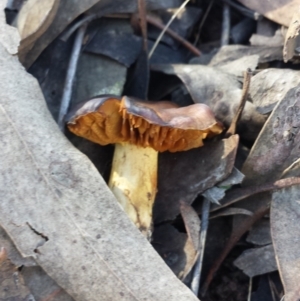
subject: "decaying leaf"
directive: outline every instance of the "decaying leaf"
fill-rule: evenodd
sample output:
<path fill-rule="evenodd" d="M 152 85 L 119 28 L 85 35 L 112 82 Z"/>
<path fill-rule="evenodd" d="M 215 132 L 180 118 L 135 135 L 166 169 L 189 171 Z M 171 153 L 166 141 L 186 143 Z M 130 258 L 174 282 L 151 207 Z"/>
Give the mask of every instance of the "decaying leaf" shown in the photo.
<path fill-rule="evenodd" d="M 285 95 L 289 90 L 300 84 L 300 76 L 299 72 L 294 70 L 288 69 L 269 68 L 262 71 L 257 74 L 252 78 L 250 87 L 249 92 L 252 102 L 260 113 L 266 114 L 272 111 L 275 106 Z"/>
<path fill-rule="evenodd" d="M 22 276 L 15 265 L 11 263 L 7 256 L 6 250 L 3 248 L 1 248 L 0 253 L 0 301 L 11 301 L 15 300 L 20 301 L 26 301 L 30 300 L 35 301 L 34 297 L 31 294 L 29 290 L 24 283 L 23 277 Z"/>
<path fill-rule="evenodd" d="M 297 45 L 298 40 L 299 42 L 299 37 L 298 37 L 300 29 L 300 8 L 299 5 L 295 11 L 293 11 L 293 16 L 291 22 L 290 22 L 288 30 L 286 34 L 284 45 L 283 54 L 283 58 L 285 62 L 286 62 L 293 58 Z M 300 2 L 297 4 L 300 5 Z"/>
<path fill-rule="evenodd" d="M 195 103 L 205 103 L 212 109 L 217 119 L 221 121 L 225 126 L 229 126 L 234 115 L 235 116 L 242 94 L 241 85 L 235 76 L 232 75 L 217 68 L 199 65 L 155 65 L 151 68 L 154 70 L 163 72 L 167 74 L 175 75 L 179 77 L 185 85 Z M 261 129 L 265 121 L 265 117 L 258 113 L 252 103 L 247 102 L 244 109 L 241 119 L 238 125 L 238 131 L 244 139 L 254 140 Z"/>
<path fill-rule="evenodd" d="M 278 266 L 285 293 L 284 301 L 294 301 L 299 299 L 300 295 L 300 280 L 299 276 L 300 260 L 299 234 L 300 230 L 299 218 L 300 212 L 300 186 L 298 185 L 273 193 L 271 208 L 271 232 Z"/>
<path fill-rule="evenodd" d="M 254 277 L 263 274 L 272 272 L 277 270 L 277 266 L 275 258 L 274 249 L 272 244 L 259 248 L 249 249 L 245 251 L 234 261 L 234 265 L 241 269 L 244 273 L 250 277 Z"/>
<path fill-rule="evenodd" d="M 180 201 L 183 200 L 190 205 L 199 194 L 226 178 L 232 171 L 238 143 L 238 136 L 235 135 L 230 138 L 215 142 L 207 142 L 203 147 L 184 152 L 174 153 L 162 153 L 159 158 L 158 171 L 158 190 L 153 210 L 153 216 L 155 224 L 166 220 L 173 220 L 180 212 Z"/>
<path fill-rule="evenodd" d="M 105 300 L 151 300 L 198 300 L 195 296 L 173 275 L 142 235 L 136 229 L 121 209 L 99 174 L 89 160 L 72 146 L 61 133 L 48 111 L 38 84 L 24 69 L 16 57 L 11 56 L 0 43 L 0 59 L 1 63 L 0 76 L 0 129 L 2 157 L 0 164 L 0 176 L 1 190 L 0 215 L 1 225 L 13 240 L 23 256 L 33 256 L 38 264 L 63 288 L 76 300 L 99 300 L 99 296 Z"/>
<path fill-rule="evenodd" d="M 289 26 L 290 22 L 294 12 L 299 9 L 300 1 L 298 0 L 279 0 L 265 1 L 261 2 L 257 0 L 237 0 L 251 9 L 256 11 L 263 15 L 267 18 L 275 22 L 283 25 L 287 27 Z"/>
<path fill-rule="evenodd" d="M 19 56 L 22 57 L 22 53 L 23 49 L 27 49 L 27 51 L 31 49 L 34 43 L 48 28 L 51 24 L 57 12 L 59 5 L 60 0 L 30 0 L 25 2 L 20 11 L 17 18 L 17 27 L 20 34 L 21 40 L 19 51 Z"/>

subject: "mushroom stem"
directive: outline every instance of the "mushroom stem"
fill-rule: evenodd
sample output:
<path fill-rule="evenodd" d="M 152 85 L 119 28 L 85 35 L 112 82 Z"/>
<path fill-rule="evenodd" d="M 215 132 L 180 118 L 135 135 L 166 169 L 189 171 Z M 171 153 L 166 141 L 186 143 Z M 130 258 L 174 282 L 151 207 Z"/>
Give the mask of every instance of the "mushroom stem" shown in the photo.
<path fill-rule="evenodd" d="M 127 143 L 123 144 L 116 144 L 111 173 L 109 182 L 109 186 L 117 199 L 129 217 L 144 235 L 149 239 L 151 236 L 152 214 L 152 209 L 157 189 L 157 168 L 158 152 L 150 147 L 146 147 L 146 148 Z"/>

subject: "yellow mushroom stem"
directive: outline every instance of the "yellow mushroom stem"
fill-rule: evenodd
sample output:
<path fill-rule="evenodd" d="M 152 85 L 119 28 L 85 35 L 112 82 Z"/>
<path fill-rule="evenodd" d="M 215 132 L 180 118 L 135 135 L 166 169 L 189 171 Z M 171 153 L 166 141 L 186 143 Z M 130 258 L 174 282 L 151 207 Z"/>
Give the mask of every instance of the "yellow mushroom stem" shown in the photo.
<path fill-rule="evenodd" d="M 125 143 L 123 144 L 116 144 L 113 160 L 111 174 L 109 182 L 109 186 L 126 213 L 133 222 L 148 239 L 151 237 L 152 219 L 152 210 L 157 189 L 157 170 L 158 152 L 150 147 L 143 147 L 134 145 L 134 144 Z"/>

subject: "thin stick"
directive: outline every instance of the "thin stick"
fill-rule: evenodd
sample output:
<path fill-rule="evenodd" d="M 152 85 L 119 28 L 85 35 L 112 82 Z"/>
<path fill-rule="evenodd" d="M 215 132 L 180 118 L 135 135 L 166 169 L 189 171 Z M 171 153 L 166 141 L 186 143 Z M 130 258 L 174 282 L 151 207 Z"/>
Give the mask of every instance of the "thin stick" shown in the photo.
<path fill-rule="evenodd" d="M 72 94 L 72 90 L 76 72 L 81 49 L 83 40 L 87 26 L 86 22 L 83 26 L 78 29 L 75 39 L 70 59 L 66 77 L 60 109 L 58 119 L 58 124 L 62 132 L 64 132 L 64 120 L 65 116 L 67 113 L 70 103 Z"/>
<path fill-rule="evenodd" d="M 196 296 L 198 296 L 199 288 L 200 284 L 204 253 L 206 240 L 208 226 L 209 222 L 210 200 L 206 198 L 204 198 L 202 209 L 201 229 L 200 234 L 199 255 L 193 270 L 193 278 L 191 284 L 191 289 Z"/>
<path fill-rule="evenodd" d="M 252 286 L 252 284 L 253 278 L 251 277 L 250 276 L 249 283 L 248 296 L 247 301 L 251 301 Z"/>
<path fill-rule="evenodd" d="M 165 27 L 160 34 L 157 39 L 149 53 L 148 58 L 150 59 L 154 52 L 157 46 L 165 33 L 167 29 L 180 12 L 183 10 L 190 0 L 186 0 L 178 9 L 170 19 L 168 23 L 167 23 Z"/>
<path fill-rule="evenodd" d="M 206 10 L 206 11 L 199 25 L 198 32 L 196 36 L 195 40 L 193 44 L 196 45 L 197 45 L 198 42 L 200 38 L 200 33 L 201 35 L 202 28 L 205 22 L 212 7 L 214 3 L 214 0 L 211 0 L 207 9 Z"/>
<path fill-rule="evenodd" d="M 165 32 L 175 40 L 179 42 L 184 46 L 191 52 L 197 56 L 201 56 L 201 52 L 192 44 L 185 39 L 169 28 L 167 28 Z M 147 15 L 147 22 L 160 29 L 163 30 L 167 27 L 162 23 L 156 20 L 156 19 L 151 16 Z"/>
<path fill-rule="evenodd" d="M 229 137 L 234 134 L 235 134 L 238 121 L 240 120 L 244 107 L 246 103 L 247 98 L 250 85 L 251 78 L 252 76 L 252 72 L 250 68 L 248 68 L 247 71 L 244 72 L 244 80 L 242 94 L 240 104 L 238 109 L 235 115 L 232 120 L 231 124 L 225 135 L 225 137 Z"/>
<path fill-rule="evenodd" d="M 230 5 L 224 2 L 223 5 L 223 13 L 222 28 L 221 45 L 222 46 L 227 45 L 229 44 L 230 28 L 230 17 L 231 13 L 230 12 Z"/>

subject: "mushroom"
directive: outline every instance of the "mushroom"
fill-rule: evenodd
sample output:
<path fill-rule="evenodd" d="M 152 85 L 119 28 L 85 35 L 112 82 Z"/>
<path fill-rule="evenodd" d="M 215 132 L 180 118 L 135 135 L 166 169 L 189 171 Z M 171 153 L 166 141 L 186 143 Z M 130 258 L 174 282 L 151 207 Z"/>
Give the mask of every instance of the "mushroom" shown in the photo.
<path fill-rule="evenodd" d="M 154 102 L 150 101 L 144 101 L 124 96 L 120 98 L 116 96 L 107 95 L 97 97 L 80 104 L 67 115 L 67 125 L 70 131 L 77 135 L 102 145 L 112 143 L 116 144 L 113 160 L 109 186 L 119 202 L 130 218 L 147 238 L 151 237 L 152 209 L 157 189 L 157 170 L 158 152 L 168 151 L 172 152 L 183 151 L 202 146 L 204 139 L 221 133 L 223 128 L 221 124 L 216 121 L 210 108 L 203 104 L 196 104 L 185 107 L 179 107 L 174 103 L 167 101 Z"/>

